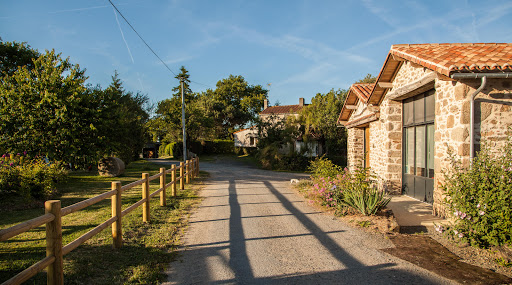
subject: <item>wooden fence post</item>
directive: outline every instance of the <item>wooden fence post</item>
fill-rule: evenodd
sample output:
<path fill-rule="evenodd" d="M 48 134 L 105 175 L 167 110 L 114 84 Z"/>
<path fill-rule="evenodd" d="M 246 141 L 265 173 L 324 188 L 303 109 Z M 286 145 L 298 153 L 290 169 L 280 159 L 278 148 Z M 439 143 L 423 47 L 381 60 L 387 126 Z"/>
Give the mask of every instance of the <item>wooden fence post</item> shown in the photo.
<path fill-rule="evenodd" d="M 176 195 L 176 166 L 173 164 L 171 167 L 171 171 L 172 187 L 172 196 L 175 197 Z"/>
<path fill-rule="evenodd" d="M 199 157 L 196 157 L 197 160 L 196 165 L 197 176 L 199 176 Z"/>
<path fill-rule="evenodd" d="M 187 160 L 186 163 L 186 184 L 189 184 L 190 182 L 190 160 Z"/>
<path fill-rule="evenodd" d="M 180 162 L 180 190 L 184 190 L 185 189 L 184 184 L 184 180 L 185 182 L 184 177 L 185 170 L 184 167 L 185 169 L 185 164 L 184 162 Z"/>
<path fill-rule="evenodd" d="M 45 202 L 45 213 L 52 213 L 55 217 L 52 221 L 46 224 L 46 256 L 55 256 L 55 261 L 48 266 L 47 273 L 47 283 L 53 285 L 59 285 L 64 284 L 63 277 L 63 264 L 62 241 L 62 234 L 61 211 L 61 201 L 57 200 L 50 200 Z"/>
<path fill-rule="evenodd" d="M 145 199 L 145 202 L 143 204 L 143 222 L 147 222 L 146 223 L 150 221 L 150 207 L 149 188 L 149 173 L 143 173 L 142 176 L 143 181 L 144 179 L 144 183 L 142 185 L 142 199 Z"/>
<path fill-rule="evenodd" d="M 192 178 L 195 179 L 197 177 L 196 172 L 196 165 L 195 167 L 196 162 L 196 158 L 193 158 L 192 161 L 191 169 L 192 171 Z"/>
<path fill-rule="evenodd" d="M 118 249 L 122 247 L 123 243 L 122 232 L 122 219 L 121 221 L 122 216 L 121 211 L 122 213 L 121 202 L 121 195 L 122 191 L 121 188 L 121 184 L 120 180 L 115 182 L 112 182 L 111 186 L 112 190 L 116 190 L 116 194 L 112 196 L 111 201 L 112 213 L 112 217 L 116 217 L 117 219 L 112 225 L 113 247 Z"/>
<path fill-rule="evenodd" d="M 162 190 L 160 193 L 160 206 L 166 206 L 166 172 L 165 174 L 166 169 L 164 168 L 160 168 L 160 174 L 161 172 L 160 181 L 160 188 L 162 188 Z"/>

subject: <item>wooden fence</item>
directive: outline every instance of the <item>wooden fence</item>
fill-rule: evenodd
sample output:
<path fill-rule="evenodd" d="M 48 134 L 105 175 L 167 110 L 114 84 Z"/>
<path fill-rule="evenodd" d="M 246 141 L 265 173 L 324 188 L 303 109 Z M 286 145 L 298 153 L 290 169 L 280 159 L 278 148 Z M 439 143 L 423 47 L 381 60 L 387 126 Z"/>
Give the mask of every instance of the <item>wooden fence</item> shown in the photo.
<path fill-rule="evenodd" d="M 112 226 L 113 248 L 119 248 L 123 246 L 122 231 L 122 217 L 126 215 L 138 207 L 143 205 L 143 222 L 150 222 L 150 199 L 160 193 L 160 206 L 166 206 L 166 189 L 171 186 L 171 196 L 176 196 L 178 180 L 180 190 L 185 189 L 185 183 L 190 183 L 191 179 L 197 177 L 199 173 L 199 159 L 195 158 L 185 163 L 181 162 L 179 166 L 173 165 L 170 169 L 160 168 L 160 173 L 151 176 L 147 173 L 142 173 L 142 179 L 122 186 L 120 181 L 112 182 L 112 190 L 99 195 L 63 208 L 60 200 L 50 200 L 45 202 L 45 214 L 6 229 L 0 230 L 0 242 L 16 236 L 27 231 L 40 226 L 46 223 L 46 257 L 3 283 L 1 285 L 14 284 L 20 284 L 46 268 L 47 268 L 47 284 L 63 284 L 63 256 L 70 252 L 106 228 Z M 61 218 L 111 197 L 112 217 L 63 247 L 62 240 L 62 229 Z M 142 185 L 142 199 L 121 211 L 121 197 L 123 192 L 138 185 Z M 160 177 L 160 188 L 152 193 L 149 193 L 149 182 Z M 171 181 L 166 184 L 166 176 L 171 172 Z M 177 178 L 177 171 L 180 172 Z"/>

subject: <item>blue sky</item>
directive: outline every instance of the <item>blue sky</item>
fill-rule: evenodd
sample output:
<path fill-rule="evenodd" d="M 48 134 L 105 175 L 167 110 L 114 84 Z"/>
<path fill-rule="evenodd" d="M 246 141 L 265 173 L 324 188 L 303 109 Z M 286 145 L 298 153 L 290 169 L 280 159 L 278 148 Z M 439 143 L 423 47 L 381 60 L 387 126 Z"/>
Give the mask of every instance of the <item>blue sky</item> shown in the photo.
<path fill-rule="evenodd" d="M 153 49 L 176 74 L 183 64 L 190 73 L 192 91 L 203 91 L 209 88 L 214 89 L 216 82 L 231 75 L 241 75 L 252 85 L 260 84 L 268 89 L 271 103 L 278 101 L 283 105 L 298 104 L 298 97 L 304 97 L 307 104 L 316 93 L 325 93 L 332 89 L 348 89 L 351 84 L 369 73 L 377 75 L 392 44 L 463 42 L 512 42 L 512 1 L 456 0 L 447 1 L 387 0 L 339 1 L 231 0 L 204 1 L 184 0 L 162 1 L 114 0 L 112 1 Z M 0 37 L 5 41 L 27 42 L 37 50 L 54 49 L 86 69 L 90 84 L 107 87 L 115 70 L 119 72 L 127 90 L 146 93 L 154 103 L 169 97 L 173 87 L 180 84 L 120 17 L 116 15 L 108 0 L 67 1 L 3 0 L 0 4 Z"/>

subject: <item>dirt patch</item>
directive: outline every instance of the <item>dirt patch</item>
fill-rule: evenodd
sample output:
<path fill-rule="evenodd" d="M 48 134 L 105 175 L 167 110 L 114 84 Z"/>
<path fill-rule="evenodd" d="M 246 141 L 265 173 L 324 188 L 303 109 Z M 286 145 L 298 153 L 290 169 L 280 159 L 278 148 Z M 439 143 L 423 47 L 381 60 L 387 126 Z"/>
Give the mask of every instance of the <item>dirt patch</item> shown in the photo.
<path fill-rule="evenodd" d="M 466 244 L 462 244 L 457 242 L 451 238 L 433 231 L 434 232 L 429 232 L 429 236 L 444 246 L 449 250 L 455 254 L 464 262 L 485 268 L 489 269 L 512 278 L 512 267 L 508 267 L 499 265 L 496 261 L 498 258 L 503 257 L 498 249 L 485 249 L 477 248 L 470 246 Z M 506 259 L 510 258 L 509 256 L 505 256 Z"/>
<path fill-rule="evenodd" d="M 395 244 L 395 248 L 382 249 L 382 251 L 412 263 L 449 279 L 465 284 L 508 284 L 512 283 L 512 279 L 504 275 L 461 261 L 461 259 L 435 240 L 426 235 L 419 235 L 398 234 L 390 236 L 390 240 Z"/>

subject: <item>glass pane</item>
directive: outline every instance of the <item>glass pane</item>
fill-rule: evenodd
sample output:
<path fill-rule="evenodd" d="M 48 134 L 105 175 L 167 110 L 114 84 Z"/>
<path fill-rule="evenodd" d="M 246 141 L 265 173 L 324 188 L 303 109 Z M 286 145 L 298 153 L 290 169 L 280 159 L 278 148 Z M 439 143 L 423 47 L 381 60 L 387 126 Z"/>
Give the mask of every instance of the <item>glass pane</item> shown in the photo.
<path fill-rule="evenodd" d="M 405 142 L 406 146 L 405 147 L 405 168 L 404 173 L 409 174 L 414 174 L 414 148 L 415 150 L 414 143 L 414 133 L 415 127 L 410 127 L 412 128 L 407 128 L 405 134 L 406 135 Z"/>
<path fill-rule="evenodd" d="M 427 126 L 427 159 L 428 177 L 430 178 L 434 178 L 434 124 L 430 124 L 428 125 Z"/>
<path fill-rule="evenodd" d="M 424 102 L 424 98 L 423 94 L 422 94 L 415 97 L 414 98 L 414 123 L 422 123 L 425 121 Z"/>
<path fill-rule="evenodd" d="M 405 100 L 404 101 L 403 105 L 404 113 L 404 125 L 409 125 L 413 123 L 413 103 L 412 98 L 410 98 Z"/>
<path fill-rule="evenodd" d="M 417 127 L 416 128 L 416 145 L 415 143 L 416 149 L 415 147 L 416 153 L 415 152 L 416 161 L 416 175 L 419 176 L 426 176 L 426 171 L 425 150 L 425 126 L 419 126 Z"/>
<path fill-rule="evenodd" d="M 425 98 L 425 110 L 426 108 L 425 119 L 427 121 L 433 121 L 435 117 L 435 91 L 433 90 L 428 92 Z"/>

